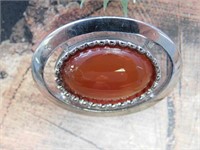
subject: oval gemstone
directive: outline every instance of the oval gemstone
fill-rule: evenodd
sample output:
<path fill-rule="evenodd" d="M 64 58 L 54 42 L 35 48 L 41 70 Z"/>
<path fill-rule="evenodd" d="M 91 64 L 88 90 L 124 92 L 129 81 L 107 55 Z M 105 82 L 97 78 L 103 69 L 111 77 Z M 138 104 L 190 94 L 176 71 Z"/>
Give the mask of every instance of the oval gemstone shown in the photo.
<path fill-rule="evenodd" d="M 119 47 L 100 46 L 91 48 L 87 48 L 81 51 L 76 53 L 68 59 L 63 62 L 60 72 L 60 76 L 63 82 L 65 88 L 69 91 L 78 96 L 86 99 L 92 102 L 104 104 L 112 103 L 112 104 L 125 101 L 130 98 L 134 98 L 141 95 L 149 89 L 152 85 L 155 80 L 155 68 L 150 59 L 146 56 L 132 49 Z"/>

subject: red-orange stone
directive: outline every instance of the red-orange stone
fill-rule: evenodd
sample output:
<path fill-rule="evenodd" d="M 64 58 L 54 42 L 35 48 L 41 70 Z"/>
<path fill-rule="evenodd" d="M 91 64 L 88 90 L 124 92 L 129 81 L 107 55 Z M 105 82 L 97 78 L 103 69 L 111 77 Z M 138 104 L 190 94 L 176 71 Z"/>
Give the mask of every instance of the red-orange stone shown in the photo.
<path fill-rule="evenodd" d="M 146 56 L 134 50 L 127 48 L 118 47 L 100 46 L 92 48 L 87 48 L 84 50 L 75 54 L 65 61 L 64 61 L 62 66 L 60 75 L 63 81 L 65 88 L 69 91 L 89 101 L 104 104 L 121 102 L 125 101 L 129 98 L 133 98 L 139 96 L 143 93 L 147 91 L 152 85 L 155 79 L 155 69 L 150 59 Z"/>

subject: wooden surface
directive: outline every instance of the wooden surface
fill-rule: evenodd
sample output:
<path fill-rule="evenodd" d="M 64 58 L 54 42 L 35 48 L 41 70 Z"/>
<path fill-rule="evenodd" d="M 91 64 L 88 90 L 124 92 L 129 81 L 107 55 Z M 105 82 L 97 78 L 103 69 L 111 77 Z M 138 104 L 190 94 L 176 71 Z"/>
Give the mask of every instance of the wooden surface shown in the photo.
<path fill-rule="evenodd" d="M 140 112 L 123 116 L 109 117 L 92 117 L 76 114 L 63 109 L 49 101 L 37 88 L 32 78 L 30 65 L 33 52 L 35 47 L 41 39 L 52 30 L 61 25 L 71 21 L 90 16 L 112 15 L 119 16 L 123 16 L 119 1 L 110 2 L 106 11 L 103 11 L 102 1 L 87 2 L 81 10 L 77 3 L 71 3 L 66 6 L 59 5 L 55 6 L 56 11 L 52 11 L 52 7 L 47 8 L 45 13 L 41 14 L 44 18 L 42 23 L 27 13 L 26 20 L 33 35 L 33 46 L 28 43 L 10 43 L 6 41 L 0 44 L 0 69 L 1 73 L 0 80 L 0 97 L 1 103 L 0 116 L 1 120 L 0 125 L 0 149 L 5 150 L 12 150 L 16 149 L 25 150 L 53 150 L 62 149 L 77 150 L 81 149 L 102 150 L 122 149 L 133 150 L 196 150 L 200 150 L 200 0 L 173 1 L 167 0 L 150 0 L 138 1 L 135 5 L 129 0 L 129 17 L 141 20 L 152 24 L 160 28 L 171 37 L 182 54 L 183 62 L 183 70 L 182 77 L 179 82 L 170 95 L 152 107 Z M 45 2 L 40 5 L 45 5 Z"/>

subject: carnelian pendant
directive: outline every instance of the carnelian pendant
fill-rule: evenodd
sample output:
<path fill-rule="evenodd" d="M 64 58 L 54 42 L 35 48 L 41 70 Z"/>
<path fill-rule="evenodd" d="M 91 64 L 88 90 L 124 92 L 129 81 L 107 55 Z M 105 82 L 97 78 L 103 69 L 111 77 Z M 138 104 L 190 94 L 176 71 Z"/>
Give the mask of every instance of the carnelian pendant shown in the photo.
<path fill-rule="evenodd" d="M 106 45 L 102 46 L 95 46 L 91 48 L 86 48 L 81 51 L 77 52 L 64 61 L 60 69 L 60 76 L 62 80 L 65 89 L 70 92 L 89 101 L 94 103 L 107 104 L 114 104 L 119 102 L 123 102 L 130 98 L 132 99 L 139 96 L 147 91 L 152 85 L 155 80 L 156 75 L 155 68 L 150 59 L 145 55 L 140 53 L 136 50 L 119 46 L 113 46 Z"/>

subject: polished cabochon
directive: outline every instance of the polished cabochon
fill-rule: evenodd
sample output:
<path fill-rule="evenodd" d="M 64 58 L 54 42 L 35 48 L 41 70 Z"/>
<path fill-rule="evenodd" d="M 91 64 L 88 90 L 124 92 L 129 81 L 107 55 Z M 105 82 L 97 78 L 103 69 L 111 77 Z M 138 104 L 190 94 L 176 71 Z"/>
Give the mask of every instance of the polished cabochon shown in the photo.
<path fill-rule="evenodd" d="M 163 98 L 171 91 L 178 80 L 181 72 L 181 59 L 180 54 L 175 45 L 167 35 L 155 27 L 146 23 L 134 19 L 119 17 L 92 17 L 85 19 L 74 21 L 59 28 L 45 38 L 38 47 L 33 56 L 32 63 L 32 71 L 33 77 L 43 94 L 45 94 L 52 100 L 62 107 L 82 114 L 97 115 L 116 115 L 139 111 L 148 107 L 154 104 Z"/>

